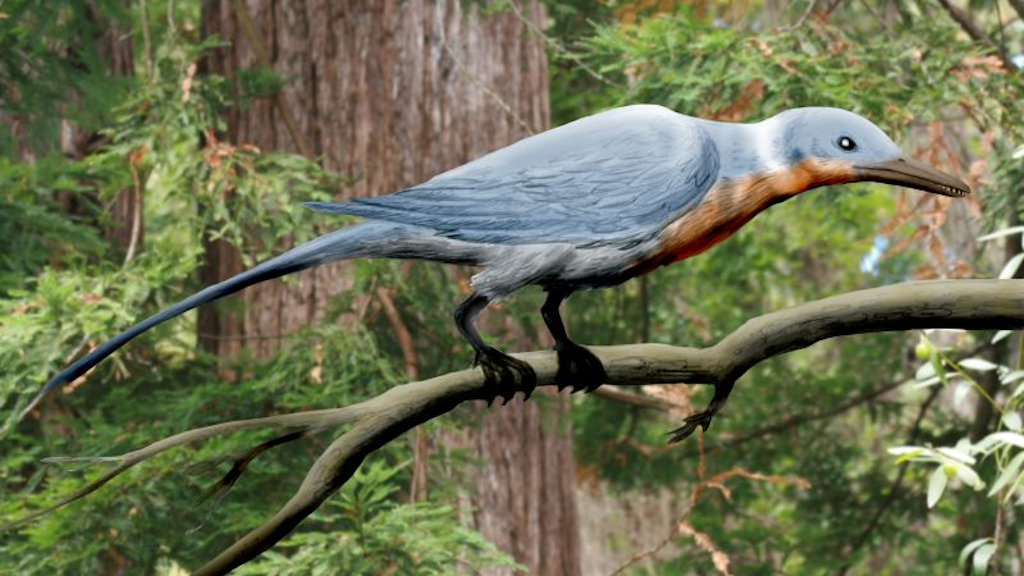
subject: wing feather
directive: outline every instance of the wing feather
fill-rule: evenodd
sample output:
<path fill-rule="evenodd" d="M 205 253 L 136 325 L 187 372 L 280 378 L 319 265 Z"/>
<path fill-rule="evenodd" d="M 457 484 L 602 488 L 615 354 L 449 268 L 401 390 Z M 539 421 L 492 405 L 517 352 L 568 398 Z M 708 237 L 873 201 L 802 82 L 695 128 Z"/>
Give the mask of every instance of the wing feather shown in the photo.
<path fill-rule="evenodd" d="M 654 106 L 630 106 L 591 116 L 523 140 L 411 188 L 383 197 L 353 198 L 349 203 L 309 203 L 316 210 L 427 227 L 446 237 L 472 242 L 515 244 L 564 242 L 579 245 L 629 245 L 651 236 L 701 200 L 718 175 L 718 153 L 709 137 L 697 124 L 669 110 Z"/>

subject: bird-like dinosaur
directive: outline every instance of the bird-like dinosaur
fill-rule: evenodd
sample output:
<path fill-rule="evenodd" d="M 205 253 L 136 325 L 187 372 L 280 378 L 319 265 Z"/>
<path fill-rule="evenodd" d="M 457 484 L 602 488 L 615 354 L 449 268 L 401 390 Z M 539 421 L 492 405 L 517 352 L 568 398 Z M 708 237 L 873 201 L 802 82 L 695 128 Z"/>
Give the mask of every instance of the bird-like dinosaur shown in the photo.
<path fill-rule="evenodd" d="M 518 389 L 528 397 L 537 380 L 529 365 L 484 343 L 473 323 L 486 306 L 528 285 L 539 285 L 549 294 L 540 312 L 554 339 L 559 365 L 557 385 L 592 390 L 604 383 L 605 371 L 595 355 L 569 338 L 559 312 L 560 303 L 575 291 L 608 287 L 700 253 L 721 242 L 763 210 L 807 190 L 826 185 L 870 181 L 900 185 L 947 196 L 965 196 L 971 192 L 965 182 L 904 156 L 898 146 L 871 122 L 851 112 L 829 108 L 798 108 L 752 124 L 715 122 L 686 116 L 656 105 L 633 105 L 602 112 L 524 139 L 405 190 L 381 197 L 354 198 L 345 203 L 307 203 L 315 211 L 364 217 L 366 221 L 317 238 L 199 292 L 129 328 L 87 354 L 47 382 L 36 399 L 59 384 L 74 380 L 140 333 L 196 307 L 264 281 L 337 260 L 360 258 L 420 259 L 481 267 L 471 280 L 472 293 L 454 312 L 457 328 L 472 347 L 494 393 L 508 401 Z M 699 422 L 705 429 L 729 392 L 731 385 L 717 391 L 708 411 L 686 421 L 689 431 Z"/>

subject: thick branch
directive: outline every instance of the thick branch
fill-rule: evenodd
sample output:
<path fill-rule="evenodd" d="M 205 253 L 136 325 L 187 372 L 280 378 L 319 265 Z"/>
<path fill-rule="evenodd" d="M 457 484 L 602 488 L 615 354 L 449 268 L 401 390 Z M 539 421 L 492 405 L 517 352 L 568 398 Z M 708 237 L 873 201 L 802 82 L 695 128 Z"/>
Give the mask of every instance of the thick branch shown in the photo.
<path fill-rule="evenodd" d="M 885 331 L 927 328 L 1012 329 L 1024 327 L 1024 281 L 975 280 L 915 282 L 844 294 L 753 318 L 712 348 L 700 349 L 651 344 L 590 348 L 603 362 L 610 383 L 620 385 L 660 383 L 708 383 L 733 382 L 760 361 L 836 336 Z M 481 371 L 472 369 L 394 388 L 365 404 L 374 406 L 354 428 L 336 439 L 314 464 L 296 494 L 271 520 L 242 538 L 201 569 L 195 575 L 224 574 L 270 548 L 345 483 L 368 454 L 412 427 L 449 411 L 465 400 L 488 398 Z M 553 385 L 557 367 L 555 355 L 546 351 L 517 355 L 536 369 L 539 385 Z"/>
<path fill-rule="evenodd" d="M 863 333 L 926 328 L 1024 329 L 1024 280 L 959 280 L 909 283 L 848 293 L 753 318 L 711 348 L 688 348 L 654 344 L 590 347 L 604 364 L 609 384 L 621 386 L 666 383 L 703 384 L 732 384 L 754 365 L 768 358 L 808 346 L 831 337 Z M 124 456 L 105 459 L 120 462 L 119 469 L 174 445 L 240 429 L 262 426 L 288 426 L 320 429 L 352 422 L 352 427 L 334 441 L 313 465 L 295 495 L 267 523 L 243 537 L 194 574 L 198 575 L 223 574 L 245 563 L 278 542 L 344 484 L 367 455 L 411 428 L 449 411 L 466 400 L 488 400 L 492 395 L 479 369 L 472 369 L 398 386 L 370 400 L 341 409 L 224 424 L 186 432 Z M 535 369 L 539 385 L 554 385 L 558 361 L 552 352 L 532 352 L 516 355 Z"/>

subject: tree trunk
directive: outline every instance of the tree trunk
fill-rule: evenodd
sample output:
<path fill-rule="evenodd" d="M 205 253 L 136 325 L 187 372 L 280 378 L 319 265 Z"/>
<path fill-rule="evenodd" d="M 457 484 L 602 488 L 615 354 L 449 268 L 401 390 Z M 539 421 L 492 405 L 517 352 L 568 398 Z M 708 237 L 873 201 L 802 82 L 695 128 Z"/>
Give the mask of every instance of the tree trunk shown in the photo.
<path fill-rule="evenodd" d="M 516 12 L 508 10 L 482 17 L 478 4 L 454 0 L 309 1 L 209 0 L 203 7 L 204 34 L 216 34 L 232 43 L 209 58 L 208 69 L 229 78 L 266 60 L 277 74 L 290 80 L 281 94 L 230 112 L 228 140 L 270 150 L 306 151 L 321 159 L 324 167 L 354 181 L 338 191 L 339 198 L 388 193 L 419 182 L 548 126 L 549 114 L 546 61 L 541 40 L 531 37 Z M 471 443 L 493 464 L 480 474 L 474 520 L 478 529 L 538 574 L 575 575 L 579 570 L 571 437 L 556 424 L 569 406 L 561 399 L 552 410 L 538 412 L 534 402 L 495 409 Z M 344 264 L 326 266 L 302 273 L 297 283 L 267 282 L 243 292 L 245 309 L 231 315 L 200 309 L 200 336 L 205 348 L 220 355 L 232 355 L 248 344 L 257 356 L 266 356 L 277 346 L 279 336 L 316 320 L 328 299 L 349 286 Z M 239 255 L 223 242 L 208 245 L 204 281 L 219 281 L 242 270 Z M 522 13 L 536 25 L 543 24 L 542 7 L 534 0 L 523 2 Z M 541 418 L 549 413 L 552 420 L 542 427 Z"/>
<path fill-rule="evenodd" d="M 108 74 L 113 77 L 129 77 L 134 75 L 134 53 L 131 35 L 124 32 L 123 27 L 104 21 L 104 17 L 91 3 L 87 12 L 93 29 L 104 31 L 83 40 L 90 42 L 96 47 L 97 54 L 106 65 Z M 121 248 L 135 252 L 141 247 L 143 226 L 141 221 L 143 198 L 141 190 L 127 189 L 119 193 L 107 206 L 110 223 L 103 231 L 105 237 Z M 80 160 L 91 154 L 103 141 L 100 134 L 82 129 L 72 121 L 64 119 L 60 123 L 60 150 L 66 157 L 76 160 Z M 83 206 L 76 205 L 74 195 L 64 195 L 61 199 L 63 206 L 69 213 L 84 214 Z M 76 102 L 80 96 L 71 92 L 67 97 Z M 93 195 L 93 202 L 98 199 Z"/>

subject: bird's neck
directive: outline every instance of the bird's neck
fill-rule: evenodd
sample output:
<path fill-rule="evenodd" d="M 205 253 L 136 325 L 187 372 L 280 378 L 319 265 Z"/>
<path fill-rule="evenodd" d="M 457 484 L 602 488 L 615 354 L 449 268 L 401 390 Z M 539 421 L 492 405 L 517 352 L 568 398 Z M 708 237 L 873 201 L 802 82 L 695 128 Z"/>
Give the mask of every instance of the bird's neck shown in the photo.
<path fill-rule="evenodd" d="M 738 187 L 759 197 L 757 204 L 769 205 L 807 190 L 826 185 L 854 181 L 852 167 L 845 163 L 813 159 L 794 152 L 786 140 L 787 136 L 784 123 L 775 118 L 756 123 L 748 124 L 713 122 L 705 121 L 705 128 L 715 144 L 720 158 L 719 182 L 724 185 Z"/>
<path fill-rule="evenodd" d="M 784 149 L 784 134 L 779 124 L 771 119 L 757 123 L 746 124 L 704 121 L 704 127 L 714 143 L 719 153 L 721 170 L 720 177 L 728 179 L 737 179 L 751 175 L 771 172 L 786 166 L 786 161 L 778 151 Z"/>

